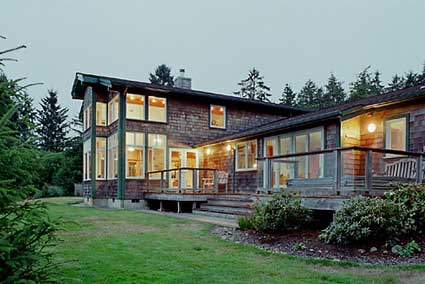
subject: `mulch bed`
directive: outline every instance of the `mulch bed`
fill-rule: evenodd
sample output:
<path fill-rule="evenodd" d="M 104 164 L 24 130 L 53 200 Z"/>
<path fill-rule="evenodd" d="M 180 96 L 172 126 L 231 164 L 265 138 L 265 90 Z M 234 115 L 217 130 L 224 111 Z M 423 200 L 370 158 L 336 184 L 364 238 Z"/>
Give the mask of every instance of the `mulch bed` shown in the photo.
<path fill-rule="evenodd" d="M 343 246 L 329 245 L 320 241 L 318 237 L 320 230 L 306 231 L 298 231 L 281 234 L 271 234 L 258 232 L 251 230 L 243 230 L 219 226 L 216 226 L 212 229 L 212 233 L 225 240 L 231 241 L 257 247 L 271 252 L 311 258 L 327 259 L 337 261 L 349 261 L 361 263 L 378 264 L 425 264 L 425 237 L 414 239 L 422 249 L 422 252 L 413 255 L 409 257 L 401 257 L 391 251 L 391 247 L 386 248 L 383 243 L 376 242 L 359 244 L 354 246 Z M 305 248 L 294 250 L 294 244 L 304 243 Z M 407 240 L 401 240 L 400 243 L 404 244 L 412 239 Z"/>

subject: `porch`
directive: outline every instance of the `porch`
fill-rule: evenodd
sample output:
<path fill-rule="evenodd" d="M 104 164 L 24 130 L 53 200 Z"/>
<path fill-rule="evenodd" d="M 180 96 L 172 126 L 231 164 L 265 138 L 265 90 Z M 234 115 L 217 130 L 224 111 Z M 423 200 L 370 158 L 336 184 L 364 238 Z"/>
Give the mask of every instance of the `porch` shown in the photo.
<path fill-rule="evenodd" d="M 337 148 L 267 157 L 258 159 L 259 170 L 258 187 L 260 193 L 272 193 L 282 191 L 289 192 L 301 197 L 313 198 L 350 197 L 358 195 L 373 196 L 380 196 L 401 184 L 412 183 L 422 183 L 424 179 L 424 172 L 423 161 L 424 153 L 382 149 L 358 146 Z"/>

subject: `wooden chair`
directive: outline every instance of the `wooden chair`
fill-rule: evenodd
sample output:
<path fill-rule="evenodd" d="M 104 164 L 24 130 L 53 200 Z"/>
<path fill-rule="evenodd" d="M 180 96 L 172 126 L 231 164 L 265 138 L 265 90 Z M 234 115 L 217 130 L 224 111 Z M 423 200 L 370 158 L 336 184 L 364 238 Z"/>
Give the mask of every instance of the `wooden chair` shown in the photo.
<path fill-rule="evenodd" d="M 218 171 L 217 174 L 218 184 L 219 186 L 224 184 L 225 186 L 225 192 L 227 192 L 228 188 L 228 183 L 229 175 L 227 172 L 223 171 Z M 202 178 L 202 191 L 204 192 L 208 190 L 208 188 L 214 189 L 214 176 L 210 177 L 208 177 Z"/>
<path fill-rule="evenodd" d="M 404 178 L 409 179 L 414 179 L 416 178 L 417 166 L 417 162 L 415 159 L 407 158 L 402 158 L 398 160 L 393 162 L 386 163 L 385 168 L 385 176 L 392 177 Z"/>

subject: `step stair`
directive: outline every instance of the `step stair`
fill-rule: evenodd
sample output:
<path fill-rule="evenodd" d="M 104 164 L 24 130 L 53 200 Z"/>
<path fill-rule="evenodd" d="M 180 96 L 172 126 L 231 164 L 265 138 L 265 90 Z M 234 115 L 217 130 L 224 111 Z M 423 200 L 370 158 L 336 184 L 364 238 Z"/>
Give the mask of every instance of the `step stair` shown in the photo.
<path fill-rule="evenodd" d="M 243 194 L 239 195 L 235 194 L 223 194 L 208 198 L 206 203 L 201 204 L 200 208 L 193 210 L 191 213 L 204 216 L 217 217 L 227 219 L 236 219 L 241 216 L 245 216 L 250 214 L 253 210 L 254 201 L 250 195 Z"/>

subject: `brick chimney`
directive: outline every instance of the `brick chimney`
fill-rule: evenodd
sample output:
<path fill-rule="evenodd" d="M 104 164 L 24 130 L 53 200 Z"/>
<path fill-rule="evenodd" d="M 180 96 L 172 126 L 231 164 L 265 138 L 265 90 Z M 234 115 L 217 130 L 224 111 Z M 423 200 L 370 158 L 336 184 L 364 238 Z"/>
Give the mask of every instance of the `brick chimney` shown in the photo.
<path fill-rule="evenodd" d="M 179 76 L 176 77 L 174 81 L 174 87 L 180 88 L 191 89 L 191 78 L 185 77 L 185 69 L 180 69 L 179 72 Z"/>

